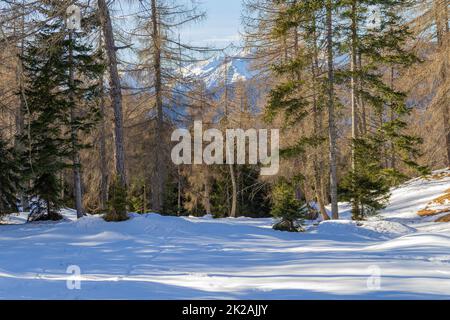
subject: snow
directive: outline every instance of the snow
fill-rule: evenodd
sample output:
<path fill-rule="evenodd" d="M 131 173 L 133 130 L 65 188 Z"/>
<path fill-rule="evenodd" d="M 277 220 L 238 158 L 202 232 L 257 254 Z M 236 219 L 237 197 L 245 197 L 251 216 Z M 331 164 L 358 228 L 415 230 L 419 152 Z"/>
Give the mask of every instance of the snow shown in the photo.
<path fill-rule="evenodd" d="M 359 222 L 347 220 L 341 220 L 337 221 L 325 221 L 320 224 L 317 231 L 321 234 L 328 234 L 336 236 L 352 237 L 360 237 L 370 239 L 389 239 L 412 233 L 415 229 L 399 223 L 387 221 L 369 221 Z"/>
<path fill-rule="evenodd" d="M 250 56 L 244 52 L 235 56 L 226 58 L 222 53 L 214 56 L 209 59 L 192 64 L 186 67 L 183 71 L 184 76 L 189 77 L 193 77 L 197 79 L 202 79 L 208 89 L 212 89 L 216 88 L 222 84 L 223 85 L 225 74 L 227 75 L 227 81 L 229 85 L 240 81 L 244 81 L 252 79 L 257 75 L 257 71 L 251 70 L 249 57 Z"/>
<path fill-rule="evenodd" d="M 450 299 L 450 223 L 434 223 L 432 217 L 422 218 L 415 213 L 450 187 L 450 176 L 442 179 L 415 179 L 392 191 L 391 202 L 385 210 L 368 221 L 356 222 L 348 220 L 350 207 L 346 204 L 340 204 L 343 220 L 310 224 L 305 233 L 288 233 L 271 230 L 273 219 L 230 218 L 214 220 L 211 216 L 201 217 L 170 217 L 153 214 L 131 214 L 128 221 L 117 223 L 107 223 L 97 216 L 89 216 L 77 221 L 73 210 L 64 210 L 65 221 L 25 224 L 26 215 L 10 216 L 8 225 L 0 225 L 0 299 L 341 299 L 345 298 L 366 299 Z M 75 277 L 66 271 L 72 266 L 80 267 L 81 274 Z M 68 285 L 74 280 L 81 280 L 79 290 Z"/>

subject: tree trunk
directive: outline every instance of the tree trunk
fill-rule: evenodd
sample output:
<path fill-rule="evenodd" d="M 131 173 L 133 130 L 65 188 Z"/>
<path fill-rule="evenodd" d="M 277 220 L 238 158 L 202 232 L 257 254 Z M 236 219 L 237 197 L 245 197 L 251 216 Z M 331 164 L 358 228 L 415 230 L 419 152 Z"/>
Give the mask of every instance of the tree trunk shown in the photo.
<path fill-rule="evenodd" d="M 357 116 L 356 93 L 356 76 L 357 58 L 356 54 L 357 50 L 357 13 L 356 0 L 352 0 L 351 7 L 351 60 L 350 64 L 351 78 L 351 121 L 352 125 L 351 130 L 352 134 L 351 153 L 351 163 L 352 171 L 355 172 L 356 168 L 355 138 L 357 140 Z"/>
<path fill-rule="evenodd" d="M 361 110 L 361 134 L 366 135 L 367 133 L 367 117 L 365 104 L 361 92 L 358 96 L 359 106 Z M 360 50 L 358 53 L 358 66 L 359 70 L 362 70 L 362 55 Z M 363 79 L 359 78 L 358 85 L 359 90 L 361 91 L 363 85 L 362 80 Z"/>
<path fill-rule="evenodd" d="M 178 180 L 177 197 L 177 215 L 180 216 L 181 214 L 181 196 L 182 192 L 181 177 L 181 173 L 180 166 L 177 167 L 178 176 Z"/>
<path fill-rule="evenodd" d="M 212 214 L 211 207 L 211 202 L 210 198 L 211 194 L 211 183 L 209 174 L 208 170 L 209 171 L 207 167 L 205 166 L 206 167 L 205 170 L 204 195 L 204 205 L 207 216 Z"/>
<path fill-rule="evenodd" d="M 330 218 L 326 210 L 324 202 L 322 195 L 322 191 L 320 181 L 320 173 L 317 165 L 314 165 L 314 182 L 315 194 L 318 206 L 323 219 L 324 220 L 330 220 Z"/>
<path fill-rule="evenodd" d="M 236 217 L 237 203 L 237 185 L 236 178 L 233 165 L 231 162 L 229 165 L 228 163 L 230 176 L 232 184 L 232 198 L 231 207 L 229 212 L 229 216 L 232 217 Z M 229 60 L 227 56 L 226 56 L 224 60 L 224 66 L 225 64 L 224 72 L 225 70 L 224 79 L 224 98 L 225 106 L 224 110 L 225 114 L 225 123 L 228 124 L 228 88 L 228 70 L 227 65 Z M 229 203 L 229 200 L 226 201 Z M 229 195 L 227 198 L 229 199 Z"/>
<path fill-rule="evenodd" d="M 100 208 L 102 211 L 107 209 L 108 195 L 108 172 L 106 150 L 106 116 L 105 109 L 104 86 L 103 77 L 102 77 L 99 84 L 101 93 L 100 104 L 101 121 L 100 124 L 99 147 L 100 165 L 101 180 L 100 185 Z"/>
<path fill-rule="evenodd" d="M 143 214 L 147 212 L 146 202 L 147 202 L 146 188 L 146 184 L 144 180 L 143 186 L 142 199 L 142 212 Z"/>
<path fill-rule="evenodd" d="M 391 142 L 390 145 L 390 154 L 391 164 L 390 164 L 392 169 L 396 169 L 396 160 L 395 147 L 393 142 Z M 394 67 L 391 67 L 390 74 L 390 86 L 393 91 L 394 89 Z M 395 119 L 395 111 L 392 105 L 390 107 L 390 120 L 392 123 Z"/>
<path fill-rule="evenodd" d="M 152 192 L 152 204 L 154 212 L 160 212 L 163 210 L 165 186 L 166 182 L 166 169 L 164 161 L 163 140 L 163 132 L 164 128 L 163 123 L 163 112 L 161 66 L 161 36 L 159 33 L 159 25 L 156 0 L 151 0 L 151 7 L 152 13 L 151 17 L 153 30 L 152 31 L 152 38 L 154 50 L 153 63 L 153 68 L 155 79 L 155 85 L 156 103 L 157 115 L 156 142 L 156 169 L 154 172 L 154 192 Z"/>
<path fill-rule="evenodd" d="M 73 166 L 73 176 L 75 208 L 76 208 L 77 216 L 78 219 L 82 218 L 84 214 L 83 210 L 82 197 L 81 167 L 79 154 L 78 147 L 78 136 L 75 125 L 76 116 L 74 91 L 74 81 L 73 58 L 73 32 L 70 30 L 69 41 L 69 90 L 71 105 L 70 113 L 71 123 L 72 121 L 71 128 L 72 156 Z"/>
<path fill-rule="evenodd" d="M 356 140 L 358 137 L 357 129 L 358 125 L 357 119 L 358 115 L 357 110 L 357 103 L 356 101 L 357 97 L 356 88 L 357 78 L 356 74 L 357 68 L 357 5 L 356 0 L 352 0 L 351 7 L 351 50 L 350 54 L 351 88 L 351 135 L 351 169 L 353 174 L 357 173 L 356 172 Z M 359 217 L 359 206 L 356 202 L 356 198 L 351 200 L 352 206 L 352 213 Z M 352 181 L 352 185 L 353 185 L 355 189 L 355 181 Z"/>
<path fill-rule="evenodd" d="M 120 79 L 117 64 L 116 48 L 110 14 L 105 0 L 98 0 L 98 7 L 105 43 L 105 47 L 108 58 L 108 62 L 110 77 L 110 93 L 114 115 L 114 122 L 115 128 L 114 132 L 115 142 L 115 159 L 116 173 L 122 188 L 126 189 L 127 184 L 125 164 L 124 138 L 122 106 L 122 97 Z"/>
<path fill-rule="evenodd" d="M 449 112 L 450 112 L 449 108 L 449 104 L 450 102 L 448 97 L 444 97 L 444 100 L 441 106 L 442 112 L 445 141 L 446 145 L 446 149 L 447 159 L 446 158 L 447 163 L 447 167 L 450 167 L 450 131 Z M 446 74 L 445 76 L 442 77 L 446 77 Z"/>
<path fill-rule="evenodd" d="M 450 168 L 450 139 L 449 106 L 450 100 L 449 102 L 448 81 L 448 72 L 449 64 L 448 59 L 444 58 L 443 66 L 440 71 L 440 76 L 443 88 L 443 98 L 441 102 L 441 109 L 443 125 L 444 137 L 445 137 L 446 165 Z M 448 10 L 446 1 L 438 0 L 434 0 L 433 4 L 434 6 L 434 11 L 436 26 L 436 34 L 440 51 L 448 54 L 449 46 L 449 37 Z"/>
<path fill-rule="evenodd" d="M 312 18 L 314 48 L 313 56 L 312 61 L 312 66 L 313 88 L 312 86 L 313 94 L 313 130 L 315 138 L 319 138 L 322 134 L 321 122 L 321 118 L 319 116 L 320 111 L 318 109 L 317 105 L 318 87 L 317 78 L 319 69 L 316 26 L 316 19 L 314 15 Z M 322 162 L 318 155 L 319 150 L 317 148 L 313 151 L 314 153 L 313 157 L 314 179 L 314 185 L 316 198 L 319 209 L 322 216 L 323 220 L 329 220 L 330 218 L 325 208 L 324 202 L 324 198 L 322 196 L 321 176 L 323 167 Z"/>
<path fill-rule="evenodd" d="M 23 135 L 25 126 L 24 111 L 26 107 L 25 100 L 25 90 L 23 82 L 23 66 L 22 59 L 18 58 L 17 60 L 16 73 L 16 84 L 20 92 L 19 97 L 19 103 L 18 107 L 16 111 L 15 123 L 16 129 L 16 137 L 14 141 L 15 148 L 21 152 L 25 149 L 23 145 L 20 141 L 20 137 Z M 22 57 L 24 53 L 25 22 L 25 11 L 24 4 L 22 1 L 21 12 L 22 16 L 20 20 L 20 39 L 18 53 Z M 20 203 L 21 201 L 22 210 L 25 211 L 29 208 L 29 202 L 26 193 L 21 190 L 19 195 Z"/>
<path fill-rule="evenodd" d="M 303 193 L 300 186 L 297 184 L 295 188 L 295 199 L 301 201 L 304 199 Z"/>
<path fill-rule="evenodd" d="M 327 40 L 327 55 L 328 77 L 327 93 L 328 99 L 327 103 L 328 109 L 329 135 L 329 147 L 330 169 L 330 189 L 331 201 L 332 219 L 339 219 L 337 200 L 337 147 L 336 143 L 337 137 L 335 124 L 334 105 L 334 77 L 333 54 L 333 29 L 332 16 L 333 4 L 332 0 L 327 0 L 326 9 L 326 16 L 327 32 L 326 36 Z"/>
<path fill-rule="evenodd" d="M 237 204 L 237 186 L 235 174 L 233 164 L 229 164 L 230 175 L 232 184 L 232 200 L 230 213 L 230 217 L 236 218 Z"/>

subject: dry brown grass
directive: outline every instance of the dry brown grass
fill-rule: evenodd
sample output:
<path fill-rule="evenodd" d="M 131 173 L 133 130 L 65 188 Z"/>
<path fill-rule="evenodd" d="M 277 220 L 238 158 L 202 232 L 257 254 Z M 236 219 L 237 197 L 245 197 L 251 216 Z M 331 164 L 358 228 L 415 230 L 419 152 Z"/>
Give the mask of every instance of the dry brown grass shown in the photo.
<path fill-rule="evenodd" d="M 424 209 L 419 210 L 417 213 L 418 215 L 423 217 L 432 216 L 442 213 L 450 212 L 450 189 L 447 189 L 442 195 L 438 197 L 427 203 L 427 204 Z M 435 209 L 431 208 L 431 207 L 437 205 L 447 205 L 446 208 L 439 209 Z"/>
<path fill-rule="evenodd" d="M 450 222 L 450 214 L 448 214 L 446 215 L 441 217 L 434 222 L 439 222 L 441 223 L 446 222 Z"/>
<path fill-rule="evenodd" d="M 432 216 L 436 215 L 441 213 L 450 212 L 450 209 L 442 209 L 436 210 L 425 208 L 426 209 L 422 209 L 417 212 L 418 215 L 423 217 Z"/>
<path fill-rule="evenodd" d="M 447 203 L 450 204 L 450 189 L 447 189 L 444 193 L 444 194 L 433 200 L 431 201 L 433 202 L 430 203 L 435 204 L 443 205 Z"/>
<path fill-rule="evenodd" d="M 426 177 L 426 179 L 433 180 L 440 180 L 445 178 L 450 177 L 450 172 L 448 171 L 444 172 L 443 172 L 435 174 L 430 175 Z M 450 168 L 449 169 L 450 171 Z"/>

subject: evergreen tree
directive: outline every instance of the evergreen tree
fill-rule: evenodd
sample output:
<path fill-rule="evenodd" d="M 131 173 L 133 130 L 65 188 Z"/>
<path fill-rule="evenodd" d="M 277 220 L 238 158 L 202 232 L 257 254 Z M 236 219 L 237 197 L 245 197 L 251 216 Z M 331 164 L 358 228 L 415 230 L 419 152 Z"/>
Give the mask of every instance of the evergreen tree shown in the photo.
<path fill-rule="evenodd" d="M 98 92 L 96 79 L 101 75 L 104 66 L 99 63 L 99 57 L 93 52 L 92 48 L 82 43 L 82 33 L 76 35 L 77 40 L 68 37 L 64 27 L 64 17 L 55 15 L 56 12 L 65 11 L 57 1 L 50 1 L 41 7 L 40 13 L 49 19 L 32 41 L 28 43 L 22 57 L 26 82 L 25 94 L 27 103 L 24 110 L 27 132 L 21 137 L 27 149 L 23 155 L 24 173 L 30 183 L 28 192 L 33 202 L 30 219 L 61 219 L 58 210 L 62 205 L 60 189 L 59 173 L 66 168 L 76 165 L 71 161 L 74 153 L 88 146 L 80 142 L 77 137 L 81 134 L 89 132 L 97 122 L 99 114 L 95 100 Z M 70 69 L 75 76 L 72 82 Z"/>
<path fill-rule="evenodd" d="M 306 204 L 303 203 L 295 197 L 295 189 L 292 183 L 287 182 L 286 180 L 282 179 L 273 187 L 272 194 L 272 200 L 273 204 L 271 213 L 274 217 L 281 218 L 281 221 L 272 227 L 277 230 L 294 232 L 302 229 L 298 225 L 308 212 L 308 208 Z"/>
<path fill-rule="evenodd" d="M 0 205 L 0 218 L 5 214 L 13 212 L 17 210 L 17 192 L 19 188 L 19 184 L 20 178 L 19 173 L 20 167 L 17 161 L 17 156 L 12 148 L 8 148 L 6 143 L 0 134 Z"/>
<path fill-rule="evenodd" d="M 109 192 L 110 196 L 108 204 L 109 204 L 109 211 L 104 217 L 105 220 L 111 222 L 116 222 L 123 221 L 128 219 L 128 215 L 124 215 L 123 212 L 127 212 L 127 207 L 129 206 L 129 202 L 127 193 L 127 189 L 123 186 L 119 178 L 115 177 L 110 187 L 110 191 Z"/>
<path fill-rule="evenodd" d="M 147 194 L 149 189 L 145 182 L 144 178 L 137 178 L 131 182 L 128 188 L 129 208 L 131 212 L 147 213 L 149 208 L 150 208 L 148 199 Z"/>
<path fill-rule="evenodd" d="M 339 71 L 337 75 L 340 82 L 349 86 L 351 91 L 352 123 L 351 147 L 352 151 L 351 169 L 340 186 L 344 192 L 344 197 L 352 203 L 353 219 L 362 219 L 365 214 L 375 212 L 382 208 L 389 192 L 389 187 L 402 176 L 397 161 L 422 173 L 427 169 L 414 162 L 419 154 L 417 147 L 421 140 L 405 133 L 408 125 L 404 120 L 410 111 L 406 104 L 406 93 L 396 90 L 394 83 L 395 69 L 406 67 L 416 62 L 417 58 L 405 49 L 405 44 L 411 34 L 396 12 L 406 5 L 406 1 L 362 1 L 348 0 L 341 3 L 343 7 L 342 16 L 347 23 L 342 26 L 346 40 L 341 48 L 344 53 L 350 52 L 350 69 Z M 381 14 L 378 26 L 367 28 L 368 13 L 369 5 L 376 5 Z M 377 123 L 375 130 L 369 128 L 368 122 Z M 386 81 L 386 70 L 390 71 L 390 80 Z M 373 119 L 368 119 L 368 113 L 373 115 Z M 388 158 L 392 159 L 390 164 Z"/>
<path fill-rule="evenodd" d="M 365 138 L 359 138 L 353 142 L 355 147 L 355 159 L 364 159 L 364 161 L 356 161 L 354 170 L 350 171 L 344 178 L 340 186 L 340 193 L 342 200 L 352 202 L 352 216 L 354 220 L 361 220 L 368 215 L 374 214 L 379 210 L 384 208 L 389 198 L 389 185 L 386 173 L 383 169 L 382 164 L 381 142 L 375 139 Z"/>

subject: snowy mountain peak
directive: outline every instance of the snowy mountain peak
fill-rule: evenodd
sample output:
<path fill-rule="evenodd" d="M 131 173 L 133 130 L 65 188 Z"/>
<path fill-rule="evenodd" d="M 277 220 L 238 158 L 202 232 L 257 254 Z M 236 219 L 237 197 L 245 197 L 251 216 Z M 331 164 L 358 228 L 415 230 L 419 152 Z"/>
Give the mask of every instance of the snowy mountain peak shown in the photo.
<path fill-rule="evenodd" d="M 192 64 L 186 67 L 184 75 L 198 79 L 202 79 L 205 83 L 207 88 L 210 89 L 217 87 L 222 86 L 226 83 L 231 84 L 252 79 L 256 74 L 256 72 L 250 69 L 250 60 L 248 55 L 244 53 L 232 56 L 226 56 L 222 54 L 214 56 L 209 59 Z"/>

